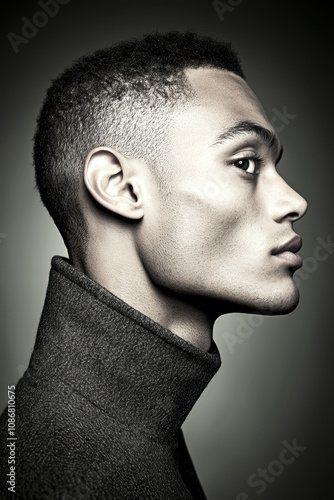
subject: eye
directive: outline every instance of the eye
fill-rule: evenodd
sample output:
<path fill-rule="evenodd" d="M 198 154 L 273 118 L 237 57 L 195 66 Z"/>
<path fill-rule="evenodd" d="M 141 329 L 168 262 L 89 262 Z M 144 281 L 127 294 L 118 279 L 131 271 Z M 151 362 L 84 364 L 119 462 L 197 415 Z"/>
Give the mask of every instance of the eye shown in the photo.
<path fill-rule="evenodd" d="M 242 159 L 235 160 L 233 163 L 234 166 L 248 173 L 253 174 L 257 174 L 258 168 L 258 162 L 256 158 L 240 158 Z"/>

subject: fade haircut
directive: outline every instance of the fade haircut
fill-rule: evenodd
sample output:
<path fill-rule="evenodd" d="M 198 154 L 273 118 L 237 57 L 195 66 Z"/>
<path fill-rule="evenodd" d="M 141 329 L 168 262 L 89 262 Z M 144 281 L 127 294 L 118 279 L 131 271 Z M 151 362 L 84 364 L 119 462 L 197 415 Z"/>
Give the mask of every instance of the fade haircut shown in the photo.
<path fill-rule="evenodd" d="M 193 33 L 168 32 L 151 34 L 139 39 L 125 41 L 83 57 L 54 80 L 49 88 L 38 118 L 34 142 L 34 156 L 36 183 L 42 200 L 59 230 L 68 249 L 70 258 L 75 254 L 84 255 L 88 237 L 86 222 L 81 209 L 79 194 L 86 157 L 93 148 L 104 146 L 114 149 L 128 157 L 142 159 L 160 176 L 167 152 L 167 138 L 173 110 L 191 99 L 192 91 L 183 71 L 188 68 L 211 67 L 230 71 L 244 78 L 237 54 L 231 48 L 230 44 Z"/>

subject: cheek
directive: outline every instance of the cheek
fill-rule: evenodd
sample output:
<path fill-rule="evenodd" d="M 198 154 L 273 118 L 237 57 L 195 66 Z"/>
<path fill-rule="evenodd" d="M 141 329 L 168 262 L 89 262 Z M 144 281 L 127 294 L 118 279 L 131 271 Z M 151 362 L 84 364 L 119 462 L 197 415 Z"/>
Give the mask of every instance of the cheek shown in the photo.
<path fill-rule="evenodd" d="M 191 198 L 179 196 L 176 201 L 170 198 L 162 205 L 162 209 L 150 220 L 146 220 L 146 230 L 142 233 L 141 244 L 141 257 L 153 281 L 158 284 L 167 286 L 171 289 L 194 292 L 194 286 L 202 286 L 208 275 L 216 272 L 216 266 L 229 260 L 235 253 L 240 237 L 241 227 L 248 226 L 247 219 L 247 214 L 240 203 L 234 198 L 230 197 L 209 198 L 202 195 L 195 198 Z M 242 241 L 241 248 L 245 245 Z"/>
<path fill-rule="evenodd" d="M 179 216 L 178 232 L 180 240 L 180 244 L 189 249 L 195 253 L 199 253 L 208 258 L 218 250 L 221 253 L 233 246 L 250 227 L 252 220 L 251 212 L 255 211 L 254 207 L 247 206 L 245 199 L 239 194 L 233 194 L 232 190 L 214 188 L 214 185 L 207 184 L 203 190 L 205 194 L 197 198 L 193 204 L 187 204 L 186 208 Z"/>

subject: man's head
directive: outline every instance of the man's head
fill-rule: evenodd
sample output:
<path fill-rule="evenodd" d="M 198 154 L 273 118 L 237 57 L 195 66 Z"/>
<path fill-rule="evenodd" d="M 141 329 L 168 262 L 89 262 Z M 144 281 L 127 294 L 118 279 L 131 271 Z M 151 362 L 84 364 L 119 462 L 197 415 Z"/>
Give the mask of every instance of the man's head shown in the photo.
<path fill-rule="evenodd" d="M 259 310 L 263 312 L 287 312 L 296 306 L 299 294 L 291 276 L 300 263 L 295 255 L 299 243 L 296 239 L 286 253 L 280 248 L 295 236 L 291 226 L 306 210 L 306 202 L 281 179 L 275 167 L 281 153 L 281 146 L 258 100 L 246 83 L 236 55 L 227 44 L 191 34 L 150 35 L 139 41 L 127 42 L 81 59 L 53 83 L 41 112 L 35 140 L 36 179 L 42 198 L 62 233 L 71 255 L 81 253 L 91 245 L 96 259 L 101 259 L 100 248 L 104 247 L 103 258 L 122 275 L 121 264 L 132 261 L 137 283 L 144 279 L 166 294 L 204 303 L 209 300 L 214 316 L 222 314 L 222 303 L 226 310 Z"/>
<path fill-rule="evenodd" d="M 130 158 L 140 158 L 147 162 L 156 174 L 164 177 L 164 165 L 168 159 L 168 136 L 171 126 L 171 114 L 176 107 L 180 107 L 188 101 L 192 91 L 184 74 L 184 68 L 206 66 L 222 68 L 243 76 L 238 59 L 228 44 L 216 41 L 208 37 L 200 37 L 193 33 L 171 33 L 148 35 L 141 39 L 123 42 L 81 58 L 54 81 L 50 87 L 40 113 L 35 139 L 34 156 L 37 184 L 42 200 L 48 209 L 62 235 L 70 253 L 83 252 L 87 241 L 87 229 L 79 199 L 79 186 L 82 179 L 85 160 L 89 152 L 96 147 L 104 146 L 114 149 Z"/>

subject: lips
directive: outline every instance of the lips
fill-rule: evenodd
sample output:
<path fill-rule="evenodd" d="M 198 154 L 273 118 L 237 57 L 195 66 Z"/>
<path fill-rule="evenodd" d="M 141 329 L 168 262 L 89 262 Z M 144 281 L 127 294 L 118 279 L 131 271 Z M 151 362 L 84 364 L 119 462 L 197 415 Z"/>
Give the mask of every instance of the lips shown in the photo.
<path fill-rule="evenodd" d="M 302 240 L 300 236 L 296 235 L 291 239 L 287 242 L 281 245 L 274 249 L 271 253 L 275 256 L 284 260 L 289 266 L 297 269 L 302 266 L 302 259 L 297 253 L 300 249 L 302 245 Z"/>
<path fill-rule="evenodd" d="M 301 249 L 302 245 L 302 240 L 300 236 L 296 235 L 294 237 L 284 244 L 283 244 L 272 251 L 272 255 L 277 255 L 285 252 L 289 252 L 296 253 Z"/>

